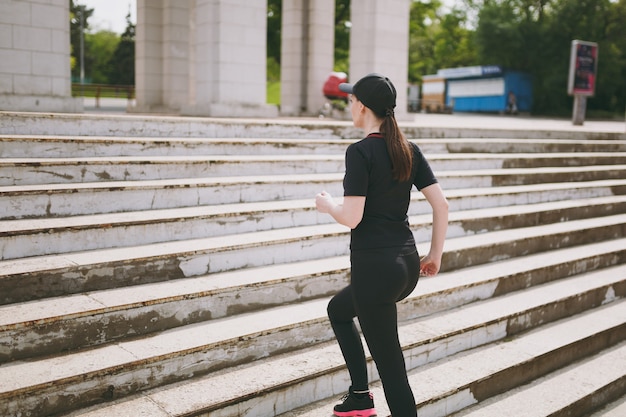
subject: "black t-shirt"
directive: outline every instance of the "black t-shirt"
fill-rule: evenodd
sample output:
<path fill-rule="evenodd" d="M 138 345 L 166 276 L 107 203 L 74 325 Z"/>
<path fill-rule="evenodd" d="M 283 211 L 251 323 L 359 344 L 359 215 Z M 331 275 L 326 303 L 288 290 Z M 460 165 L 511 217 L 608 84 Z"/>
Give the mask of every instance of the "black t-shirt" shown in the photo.
<path fill-rule="evenodd" d="M 418 146 L 410 142 L 414 153 L 411 179 L 402 183 L 393 179 L 391 163 L 385 140 L 380 134 L 371 134 L 360 141 L 352 144 L 346 149 L 346 170 L 344 180 L 344 196 L 366 196 L 363 218 L 356 228 L 351 231 L 351 249 L 356 250 L 402 246 L 415 244 L 414 238 L 409 226 L 407 214 L 413 184 L 420 190 L 437 182 L 432 170 Z"/>

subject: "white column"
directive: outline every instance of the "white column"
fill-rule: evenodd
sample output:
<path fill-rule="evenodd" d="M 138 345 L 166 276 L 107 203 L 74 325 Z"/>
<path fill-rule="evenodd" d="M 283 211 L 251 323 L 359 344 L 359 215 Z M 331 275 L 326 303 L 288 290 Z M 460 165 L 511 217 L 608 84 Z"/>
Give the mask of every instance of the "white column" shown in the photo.
<path fill-rule="evenodd" d="M 286 115 L 316 114 L 322 106 L 325 100 L 322 91 L 323 85 L 329 75 L 333 71 L 334 59 L 334 22 L 335 0 L 293 0 L 282 2 L 281 61 L 281 114 Z"/>
<path fill-rule="evenodd" d="M 146 112 L 155 111 L 176 113 L 190 101 L 190 41 L 191 25 L 190 12 L 193 1 L 182 2 L 175 0 L 138 0 L 137 6 L 136 53 L 136 87 L 137 105 L 134 111 Z"/>
<path fill-rule="evenodd" d="M 397 100 L 396 115 L 403 115 L 407 114 L 408 58 L 410 0 L 360 0 L 351 2 L 351 19 L 352 25 L 350 37 L 350 71 L 349 78 L 350 82 L 355 82 L 366 74 L 373 72 L 378 72 L 390 78 L 397 90 Z"/>
<path fill-rule="evenodd" d="M 277 115 L 277 108 L 266 104 L 266 47 L 267 5 L 265 0 L 196 0 L 193 34 L 193 77 L 192 86 L 195 90 L 188 106 L 182 110 L 182 114 L 225 117 L 250 116 L 266 116 L 271 117 Z"/>
<path fill-rule="evenodd" d="M 179 110 L 190 101 L 190 85 L 189 81 L 190 73 L 190 35 L 191 31 L 190 2 L 177 0 L 164 0 L 162 44 L 163 66 L 163 102 L 168 109 Z"/>
<path fill-rule="evenodd" d="M 290 1 L 282 1 L 281 21 L 281 95 L 280 104 L 281 114 L 289 116 L 300 115 L 305 109 L 306 105 L 304 98 L 306 93 L 303 87 L 303 68 L 305 59 L 303 54 L 304 36 L 304 26 L 302 23 L 302 6 L 305 0 L 294 0 Z"/>
<path fill-rule="evenodd" d="M 136 50 L 135 61 L 136 111 L 149 111 L 153 109 L 163 108 L 163 53 L 162 40 L 163 26 L 163 0 L 137 0 Z"/>
<path fill-rule="evenodd" d="M 51 0 L 44 2 L 29 0 L 1 0 L 0 5 L 0 110 L 58 112 L 83 112 L 82 99 L 71 97 L 69 4 L 68 0 Z"/>

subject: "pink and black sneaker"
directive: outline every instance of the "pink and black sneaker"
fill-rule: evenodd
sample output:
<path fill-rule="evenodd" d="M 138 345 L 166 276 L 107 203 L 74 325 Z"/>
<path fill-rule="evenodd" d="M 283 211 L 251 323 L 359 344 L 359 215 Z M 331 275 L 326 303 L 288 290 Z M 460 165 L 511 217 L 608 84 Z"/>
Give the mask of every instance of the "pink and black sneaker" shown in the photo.
<path fill-rule="evenodd" d="M 342 417 L 369 417 L 377 415 L 374 406 L 373 395 L 370 391 L 358 392 L 354 392 L 350 386 L 349 392 L 342 398 L 342 403 L 335 406 L 333 413 L 335 416 Z"/>

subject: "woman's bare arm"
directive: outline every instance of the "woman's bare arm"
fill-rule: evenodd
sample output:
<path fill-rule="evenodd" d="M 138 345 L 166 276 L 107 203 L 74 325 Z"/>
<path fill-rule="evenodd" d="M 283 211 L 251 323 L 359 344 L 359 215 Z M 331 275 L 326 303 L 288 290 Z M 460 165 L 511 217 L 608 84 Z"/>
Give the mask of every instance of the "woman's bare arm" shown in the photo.
<path fill-rule="evenodd" d="M 424 195 L 431 206 L 433 210 L 432 235 L 431 240 L 430 251 L 421 261 L 420 271 L 427 276 L 433 276 L 437 274 L 441 267 L 441 262 L 445 238 L 447 232 L 448 222 L 448 216 L 449 204 L 439 184 L 435 183 L 421 190 Z"/>
<path fill-rule="evenodd" d="M 353 229 L 360 223 L 363 217 L 365 202 L 365 196 L 344 196 L 342 205 L 335 202 L 331 195 L 324 191 L 316 195 L 316 207 L 319 212 L 329 214 L 339 223 Z"/>

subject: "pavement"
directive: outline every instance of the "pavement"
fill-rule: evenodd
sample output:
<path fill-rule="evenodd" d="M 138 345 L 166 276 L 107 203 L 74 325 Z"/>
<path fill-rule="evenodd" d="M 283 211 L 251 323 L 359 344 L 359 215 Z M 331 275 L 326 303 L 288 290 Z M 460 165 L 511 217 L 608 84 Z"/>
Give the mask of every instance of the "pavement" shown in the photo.
<path fill-rule="evenodd" d="M 575 126 L 569 118 L 551 118 L 526 115 L 511 115 L 464 113 L 442 114 L 414 113 L 408 113 L 399 117 L 400 124 L 404 126 L 431 128 L 455 128 L 509 130 L 560 131 L 595 132 L 626 133 L 626 120 L 585 120 L 583 125 Z M 103 114 L 127 114 L 127 106 L 134 106 L 134 100 L 107 98 L 100 99 L 99 107 L 97 107 L 94 98 L 84 98 L 84 109 L 86 114 L 98 113 Z M 314 117 L 285 118 L 278 119 L 301 119 L 309 121 L 320 120 Z M 324 120 L 334 120 L 329 117 Z"/>
<path fill-rule="evenodd" d="M 483 128 L 487 127 L 496 129 L 527 130 L 551 130 L 564 131 L 601 132 L 626 133 L 626 122 L 623 120 L 612 121 L 594 120 L 586 120 L 582 126 L 575 126 L 570 119 L 545 118 L 533 116 L 521 115 L 514 116 L 508 115 L 467 113 L 443 114 L 424 114 L 420 113 L 413 115 L 413 122 L 408 122 L 418 126 L 431 127 L 444 126 L 448 127 L 469 128 Z"/>

